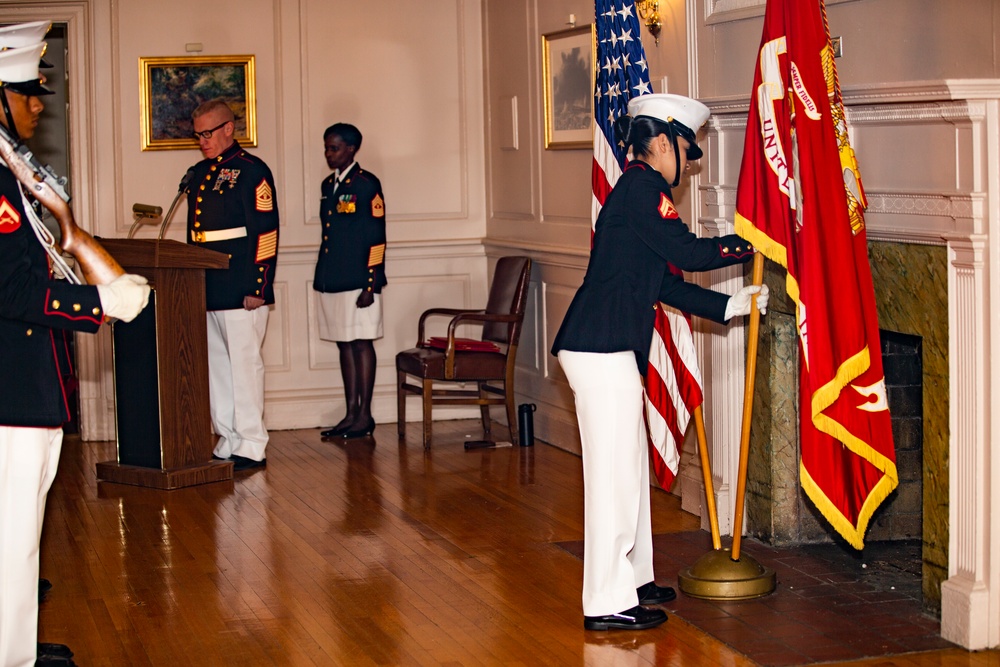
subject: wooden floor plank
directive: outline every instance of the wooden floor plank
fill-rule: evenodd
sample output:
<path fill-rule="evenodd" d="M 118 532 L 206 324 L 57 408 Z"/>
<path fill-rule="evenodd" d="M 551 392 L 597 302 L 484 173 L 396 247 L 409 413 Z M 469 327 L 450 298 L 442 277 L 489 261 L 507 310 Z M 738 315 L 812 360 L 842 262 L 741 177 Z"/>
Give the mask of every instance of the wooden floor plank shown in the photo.
<path fill-rule="evenodd" d="M 547 445 L 465 451 L 464 437 L 481 438 L 476 421 L 436 422 L 432 449 L 424 451 L 415 425 L 404 443 L 397 442 L 394 425 L 379 425 L 374 440 L 322 443 L 317 429 L 272 433 L 267 469 L 237 476 L 234 481 L 166 491 L 96 482 L 95 463 L 114 458 L 114 443 L 83 443 L 68 437 L 48 507 L 42 547 L 42 574 L 55 584 L 39 615 L 41 640 L 69 643 L 81 666 L 160 665 L 645 665 L 746 667 L 757 664 L 674 615 L 664 627 L 644 632 L 586 632 L 582 627 L 580 592 L 582 561 L 555 544 L 583 539 L 582 478 L 580 458 Z M 866 667 L 898 666 L 999 667 L 998 653 L 950 650 L 850 663 Z M 654 533 L 698 530 L 699 519 L 681 510 L 678 498 L 656 490 L 651 497 Z"/>

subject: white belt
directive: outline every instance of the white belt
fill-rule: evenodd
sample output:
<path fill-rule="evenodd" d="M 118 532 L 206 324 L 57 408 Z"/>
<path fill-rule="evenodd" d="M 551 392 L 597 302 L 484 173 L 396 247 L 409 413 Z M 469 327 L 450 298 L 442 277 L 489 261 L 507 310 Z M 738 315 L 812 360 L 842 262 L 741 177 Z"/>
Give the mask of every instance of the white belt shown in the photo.
<path fill-rule="evenodd" d="M 247 236 L 247 230 L 245 226 L 243 227 L 231 228 L 222 230 L 202 231 L 191 230 L 191 240 L 196 243 L 203 243 L 221 241 L 239 238 Z"/>

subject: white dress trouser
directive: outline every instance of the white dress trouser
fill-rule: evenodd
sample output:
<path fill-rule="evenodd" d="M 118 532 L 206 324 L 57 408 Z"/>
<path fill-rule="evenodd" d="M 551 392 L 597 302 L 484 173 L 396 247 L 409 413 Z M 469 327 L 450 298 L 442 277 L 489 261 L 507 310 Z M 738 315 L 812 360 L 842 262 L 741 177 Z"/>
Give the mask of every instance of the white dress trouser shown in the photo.
<path fill-rule="evenodd" d="M 558 353 L 558 359 L 573 390 L 581 438 L 584 481 L 584 556 L 583 611 L 585 616 L 598 616 L 621 612 L 638 605 L 637 588 L 653 580 L 653 573 L 647 438 L 643 417 L 643 388 L 633 352 L 603 353 L 574 352 L 563 350 Z"/>
<path fill-rule="evenodd" d="M 263 420 L 264 400 L 264 363 L 260 352 L 266 330 L 269 309 L 266 305 L 252 310 L 238 309 L 207 312 L 210 407 L 213 429 L 220 438 L 214 450 L 216 456 L 226 458 L 235 455 L 259 461 L 264 459 L 268 436 Z"/>
<path fill-rule="evenodd" d="M 7 667 L 32 667 L 35 663 L 37 650 L 38 620 L 39 546 L 47 495 L 57 471 L 63 436 L 62 428 L 39 428 L 0 426 L 0 665 Z"/>

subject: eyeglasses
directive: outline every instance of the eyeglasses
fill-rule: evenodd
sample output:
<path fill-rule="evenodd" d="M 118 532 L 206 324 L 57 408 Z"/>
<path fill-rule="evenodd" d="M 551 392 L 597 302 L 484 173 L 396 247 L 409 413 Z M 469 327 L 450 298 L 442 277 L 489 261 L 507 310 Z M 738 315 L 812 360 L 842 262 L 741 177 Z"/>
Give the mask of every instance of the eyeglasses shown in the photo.
<path fill-rule="evenodd" d="M 199 131 L 192 132 L 195 139 L 203 138 L 204 139 L 210 139 L 216 131 L 223 127 L 231 121 L 226 121 L 213 128 L 206 130 L 198 132 Z"/>

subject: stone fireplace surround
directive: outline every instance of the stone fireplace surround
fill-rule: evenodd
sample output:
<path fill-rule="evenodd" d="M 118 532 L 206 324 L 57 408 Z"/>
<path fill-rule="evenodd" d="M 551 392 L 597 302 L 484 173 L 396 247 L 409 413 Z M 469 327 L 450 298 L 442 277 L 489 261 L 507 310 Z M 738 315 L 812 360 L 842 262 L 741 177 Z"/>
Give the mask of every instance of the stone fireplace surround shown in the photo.
<path fill-rule="evenodd" d="M 940 525 L 940 563 L 941 635 L 969 649 L 1000 646 L 1000 508 L 1000 469 L 1000 419 L 993 419 L 993 405 L 1000 397 L 1000 282 L 989 269 L 1000 257 L 1000 80 L 947 80 L 861 86 L 844 90 L 845 106 L 869 201 L 867 220 L 874 278 L 879 285 L 878 270 L 908 271 L 918 287 L 901 290 L 879 303 L 880 323 L 887 329 L 923 335 L 905 323 L 921 323 L 921 328 L 943 338 L 947 358 L 929 355 L 924 342 L 924 441 L 938 433 L 944 443 L 929 483 L 927 460 L 924 467 L 924 561 L 928 561 L 928 525 Z M 703 351 L 708 439 L 722 530 L 731 532 L 739 450 L 745 360 L 744 331 L 738 325 L 725 329 L 700 321 Z M 703 234 L 731 233 L 748 104 L 747 98 L 701 98 L 714 112 L 709 122 L 704 171 L 697 177 L 696 208 Z M 692 465 L 682 471 L 679 485 L 685 509 L 700 512 L 700 472 Z M 947 317 L 946 333 L 928 324 L 922 302 L 944 292 Z M 744 280 L 740 268 L 716 271 L 704 281 L 710 286 L 732 294 Z M 928 377 L 948 393 L 946 410 L 937 401 L 928 412 Z M 886 325 L 885 319 L 903 320 L 904 326 Z M 887 316 L 884 306 L 891 301 L 894 313 Z M 927 368 L 940 363 L 940 376 Z"/>
<path fill-rule="evenodd" d="M 936 509 L 948 507 L 948 361 L 947 256 L 944 247 L 874 241 L 869 248 L 881 334 L 882 352 L 893 430 L 899 484 L 874 514 L 865 537 L 866 545 L 876 541 L 922 539 L 923 608 L 939 616 L 941 599 L 940 584 L 947 578 L 948 550 L 948 513 Z M 767 317 L 761 321 L 747 487 L 747 532 L 779 546 L 836 541 L 846 551 L 854 553 L 821 516 L 801 490 L 798 473 L 800 454 L 798 442 L 799 344 L 794 325 L 794 304 L 784 292 L 785 269 L 768 262 L 764 281 L 773 289 Z"/>

